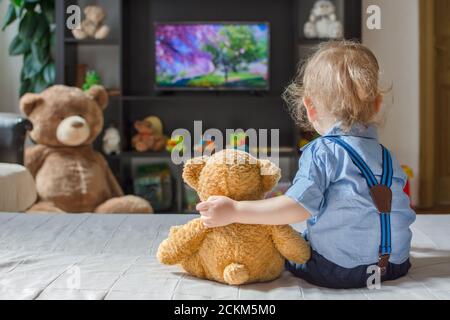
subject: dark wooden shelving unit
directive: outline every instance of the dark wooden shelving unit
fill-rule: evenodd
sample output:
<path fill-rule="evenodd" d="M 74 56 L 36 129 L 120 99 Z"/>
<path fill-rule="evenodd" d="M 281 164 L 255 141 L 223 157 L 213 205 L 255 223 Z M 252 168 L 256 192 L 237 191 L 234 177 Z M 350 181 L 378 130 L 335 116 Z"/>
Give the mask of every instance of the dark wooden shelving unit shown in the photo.
<path fill-rule="evenodd" d="M 156 153 L 138 153 L 131 149 L 130 142 L 134 133 L 133 122 L 154 114 L 163 120 L 166 135 L 170 135 L 175 129 L 184 128 L 193 133 L 193 121 L 203 120 L 203 129 L 216 128 L 224 132 L 226 128 L 244 129 L 280 129 L 280 146 L 296 149 L 300 133 L 286 111 L 281 95 L 285 87 L 292 79 L 300 62 L 304 57 L 307 49 L 316 46 L 321 41 L 304 39 L 302 35 L 303 24 L 308 17 L 315 0 L 225 0 L 116 0 L 100 1 L 99 5 L 115 6 L 113 11 L 119 13 L 110 38 L 102 40 L 76 40 L 66 27 L 66 7 L 74 4 L 85 5 L 90 3 L 86 0 L 56 0 L 57 30 L 57 83 L 74 86 L 76 82 L 76 71 L 79 60 L 79 50 L 88 48 L 92 56 L 99 50 L 117 50 L 114 60 L 107 67 L 108 72 L 118 72 L 117 88 L 121 91 L 119 96 L 111 97 L 109 107 L 105 112 L 105 129 L 112 123 L 121 131 L 124 151 L 119 155 L 107 157 L 110 165 L 126 193 L 133 193 L 132 166 L 135 160 L 164 161 L 170 163 L 170 154 L 166 152 Z M 154 23 L 171 21 L 260 21 L 270 23 L 271 32 L 270 91 L 261 93 L 241 92 L 185 92 L 161 93 L 154 90 Z M 349 39 L 361 39 L 361 0 L 335 0 L 339 18 L 345 26 L 345 37 Z M 184 187 L 181 178 L 182 167 L 171 165 L 176 182 L 173 212 L 182 212 Z M 290 158 L 292 164 L 289 178 L 293 177 L 297 164 L 298 152 L 280 152 L 280 157 Z M 101 151 L 101 137 L 94 145 Z"/>

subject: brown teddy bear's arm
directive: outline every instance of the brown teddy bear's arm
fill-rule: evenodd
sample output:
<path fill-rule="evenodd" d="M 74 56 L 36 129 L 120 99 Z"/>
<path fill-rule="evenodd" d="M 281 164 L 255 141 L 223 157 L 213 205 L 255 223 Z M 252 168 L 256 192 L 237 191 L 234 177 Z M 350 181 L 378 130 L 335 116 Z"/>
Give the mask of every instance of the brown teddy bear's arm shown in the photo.
<path fill-rule="evenodd" d="M 107 162 L 101 154 L 97 153 L 96 154 L 97 161 L 102 165 L 110 188 L 111 193 L 111 197 L 120 197 L 124 196 L 124 195 L 123 191 L 112 172 Z"/>
<path fill-rule="evenodd" d="M 25 158 L 24 156 L 25 164 L 26 168 L 28 169 L 34 178 L 35 178 L 37 173 L 43 164 L 48 154 L 49 149 L 46 147 L 41 145 L 37 145 L 37 146 L 30 147 L 25 150 Z"/>
<path fill-rule="evenodd" d="M 181 227 L 177 227 L 177 229 L 170 233 L 169 238 L 163 241 L 158 248 L 157 257 L 160 262 L 167 265 L 172 265 L 180 263 L 198 250 L 209 230 L 205 227 L 200 219 L 196 219 Z"/>
<path fill-rule="evenodd" d="M 287 259 L 293 262 L 301 264 L 306 263 L 309 259 L 311 254 L 309 245 L 301 236 L 298 232 L 297 232 L 291 227 L 286 225 L 284 226 L 274 226 L 270 227 L 272 232 L 272 238 L 274 243 L 276 247 L 283 256 Z"/>

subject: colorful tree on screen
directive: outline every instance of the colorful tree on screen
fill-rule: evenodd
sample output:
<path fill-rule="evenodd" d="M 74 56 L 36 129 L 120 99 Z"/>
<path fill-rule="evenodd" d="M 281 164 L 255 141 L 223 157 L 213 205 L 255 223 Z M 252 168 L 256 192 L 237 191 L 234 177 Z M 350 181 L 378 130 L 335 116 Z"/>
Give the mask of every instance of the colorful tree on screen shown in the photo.
<path fill-rule="evenodd" d="M 267 53 L 267 47 L 264 42 L 258 42 L 255 37 L 254 32 L 247 26 L 233 26 L 224 26 L 219 33 L 223 41 L 210 42 L 205 44 L 204 49 L 212 55 L 214 65 L 221 68 L 225 75 L 225 82 L 228 82 L 228 75 L 230 71 L 238 72 L 240 66 L 243 65 L 245 70 L 246 63 L 250 63 L 266 57 Z"/>
<path fill-rule="evenodd" d="M 260 77 L 267 75 L 268 43 L 267 26 L 263 25 L 183 25 L 158 25 L 156 32 L 156 46 L 157 74 L 159 79 L 171 83 L 184 80 L 198 83 L 220 79 L 226 83 L 230 80 L 228 75 L 233 72 L 235 80 L 239 77 L 239 72 L 252 72 Z"/>

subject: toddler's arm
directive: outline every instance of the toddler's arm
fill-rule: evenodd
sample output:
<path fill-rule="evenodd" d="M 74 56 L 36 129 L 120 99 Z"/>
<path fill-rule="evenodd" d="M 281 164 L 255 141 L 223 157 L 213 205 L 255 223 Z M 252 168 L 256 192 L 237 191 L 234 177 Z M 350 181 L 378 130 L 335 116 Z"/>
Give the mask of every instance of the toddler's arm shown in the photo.
<path fill-rule="evenodd" d="M 216 227 L 225 226 L 233 223 L 250 224 L 275 225 L 283 225 L 302 222 L 310 218 L 310 213 L 297 202 L 286 196 L 281 196 L 274 198 L 258 201 L 246 201 L 238 202 L 226 197 L 210 197 L 208 200 L 197 205 L 197 210 L 201 212 L 203 223 L 208 227 Z"/>

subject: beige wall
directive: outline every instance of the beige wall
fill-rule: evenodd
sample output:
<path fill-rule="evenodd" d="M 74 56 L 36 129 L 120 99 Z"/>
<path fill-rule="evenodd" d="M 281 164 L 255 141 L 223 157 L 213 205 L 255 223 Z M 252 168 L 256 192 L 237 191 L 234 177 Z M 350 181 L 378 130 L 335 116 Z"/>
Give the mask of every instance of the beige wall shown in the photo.
<path fill-rule="evenodd" d="M 18 105 L 20 82 L 20 73 L 22 62 L 22 58 L 13 57 L 9 57 L 8 52 L 9 44 L 15 35 L 17 28 L 17 24 L 11 26 L 4 32 L 0 32 L 0 112 L 18 112 Z M 0 1 L 0 15 L 2 19 L 9 3 L 9 1 Z"/>
<path fill-rule="evenodd" d="M 380 140 L 394 152 L 401 164 L 409 165 L 414 171 L 416 176 L 412 183 L 414 203 L 417 201 L 418 192 L 417 177 L 419 173 L 419 38 L 419 7 L 418 0 L 363 0 L 364 17 L 367 6 L 374 4 L 379 5 L 381 9 L 382 25 L 382 30 L 368 30 L 365 26 L 365 18 L 363 29 L 363 42 L 373 50 L 379 59 L 382 71 L 382 84 L 386 86 L 393 85 L 393 91 L 386 97 L 387 121 L 380 131 Z"/>

